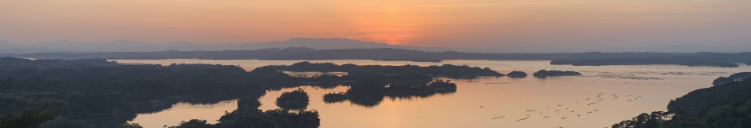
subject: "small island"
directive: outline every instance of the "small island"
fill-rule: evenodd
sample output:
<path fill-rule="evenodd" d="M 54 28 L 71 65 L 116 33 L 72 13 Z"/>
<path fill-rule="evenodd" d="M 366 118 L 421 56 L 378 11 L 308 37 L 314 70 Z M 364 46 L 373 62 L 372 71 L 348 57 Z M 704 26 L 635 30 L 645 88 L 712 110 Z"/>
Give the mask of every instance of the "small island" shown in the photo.
<path fill-rule="evenodd" d="M 567 71 L 549 70 L 541 70 L 533 74 L 534 77 L 542 78 L 556 76 L 578 76 L 582 75 L 581 73 L 574 71 Z"/>
<path fill-rule="evenodd" d="M 528 76 L 527 73 L 520 71 L 513 71 L 511 72 L 506 75 L 512 78 L 523 78 Z"/>
<path fill-rule="evenodd" d="M 383 59 L 375 59 L 373 60 L 386 61 L 404 61 L 421 62 L 429 62 L 438 63 L 443 61 L 440 59 L 433 59 L 417 58 L 385 58 Z"/>
<path fill-rule="evenodd" d="M 306 108 L 309 103 L 309 97 L 305 91 L 301 89 L 296 90 L 291 92 L 287 92 L 283 93 L 280 97 L 278 97 L 276 101 L 276 105 L 284 109 L 299 109 L 301 110 Z"/>
<path fill-rule="evenodd" d="M 338 92 L 340 93 L 329 93 L 324 95 L 323 97 L 323 101 L 327 103 L 333 103 L 340 102 L 346 100 L 351 96 L 346 93 L 342 92 Z"/>
<path fill-rule="evenodd" d="M 432 96 L 436 94 L 443 94 L 454 93 L 457 89 L 457 85 L 447 80 L 438 79 L 432 82 L 423 84 L 402 83 L 400 84 L 381 84 L 369 82 L 365 82 L 354 85 L 346 92 L 334 93 L 330 93 L 323 96 L 323 100 L 327 103 L 332 103 L 341 102 L 349 99 L 352 103 L 368 107 L 377 105 L 384 97 L 397 98 L 404 98 L 408 99 L 413 98 L 423 98 Z"/>

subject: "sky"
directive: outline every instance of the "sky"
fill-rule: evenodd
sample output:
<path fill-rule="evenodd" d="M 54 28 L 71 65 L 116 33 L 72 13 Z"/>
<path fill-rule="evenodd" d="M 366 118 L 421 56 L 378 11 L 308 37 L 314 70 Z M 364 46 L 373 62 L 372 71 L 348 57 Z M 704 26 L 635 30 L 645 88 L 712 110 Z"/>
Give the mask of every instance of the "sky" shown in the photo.
<path fill-rule="evenodd" d="M 21 43 L 39 43 L 65 40 L 69 41 L 98 42 L 124 39 L 128 40 L 159 43 L 186 41 L 203 44 L 244 43 L 277 41 L 300 37 L 337 37 L 402 45 L 431 47 L 476 48 L 522 46 L 527 47 L 626 46 L 647 46 L 688 44 L 715 45 L 732 45 L 751 44 L 751 0 L 746 0 L 0 0 L 0 40 Z"/>

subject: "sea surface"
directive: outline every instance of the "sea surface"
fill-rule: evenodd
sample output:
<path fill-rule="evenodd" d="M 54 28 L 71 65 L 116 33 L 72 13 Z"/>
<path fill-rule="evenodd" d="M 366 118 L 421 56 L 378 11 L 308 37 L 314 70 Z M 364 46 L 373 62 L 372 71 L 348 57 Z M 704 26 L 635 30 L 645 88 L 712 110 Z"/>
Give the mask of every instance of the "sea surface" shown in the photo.
<path fill-rule="evenodd" d="M 338 64 L 351 63 L 361 65 L 418 65 L 423 66 L 448 64 L 487 67 L 502 73 L 517 71 L 527 72 L 530 76 L 526 78 L 492 77 L 484 77 L 477 79 L 449 79 L 458 86 L 456 93 L 440 94 L 423 98 L 386 98 L 375 106 L 365 106 L 354 104 L 347 101 L 331 104 L 323 102 L 322 97 L 326 93 L 347 91 L 348 86 L 340 86 L 332 88 L 321 88 L 313 86 L 304 86 L 267 92 L 260 100 L 263 105 L 258 109 L 269 110 L 278 108 L 274 103 L 275 99 L 283 93 L 301 88 L 308 92 L 311 98 L 308 108 L 319 111 L 321 122 L 321 128 L 499 128 L 552 128 L 556 127 L 573 128 L 598 128 L 609 127 L 613 124 L 636 116 L 641 113 L 656 111 L 665 111 L 669 101 L 682 96 L 693 90 L 712 86 L 712 81 L 716 78 L 734 73 L 751 71 L 751 67 L 745 65 L 736 68 L 696 67 L 669 65 L 614 66 L 586 66 L 550 65 L 548 61 L 499 61 L 477 60 L 449 60 L 438 63 L 426 62 L 356 60 L 310 60 L 310 62 L 328 62 Z M 172 126 L 191 119 L 201 119 L 213 123 L 226 113 L 237 108 L 236 100 L 228 100 L 213 104 L 199 104 L 177 103 L 169 109 L 154 113 L 138 115 L 131 123 L 137 123 L 147 128 L 161 128 L 166 125 Z M 306 60 L 208 60 L 186 59 L 170 59 L 166 60 L 114 60 L 120 63 L 133 64 L 157 64 L 168 65 L 174 63 L 190 63 L 236 65 L 250 71 L 257 67 L 269 65 L 288 65 Z M 531 77 L 532 73 L 541 69 L 577 71 L 583 73 L 583 76 L 548 77 L 543 79 Z M 308 76 L 316 73 L 306 72 L 297 75 Z"/>

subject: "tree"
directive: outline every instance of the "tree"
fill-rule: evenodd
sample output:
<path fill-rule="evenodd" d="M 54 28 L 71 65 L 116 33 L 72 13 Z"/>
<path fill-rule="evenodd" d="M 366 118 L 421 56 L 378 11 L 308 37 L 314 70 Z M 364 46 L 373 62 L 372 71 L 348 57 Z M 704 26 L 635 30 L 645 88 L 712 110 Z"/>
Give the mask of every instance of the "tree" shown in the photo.
<path fill-rule="evenodd" d="M 63 112 L 59 108 L 53 107 L 48 105 L 43 107 L 31 109 L 24 110 L 23 112 L 17 113 L 8 113 L 0 115 L 0 128 L 35 128 L 46 122 L 51 120 L 59 116 Z"/>
<path fill-rule="evenodd" d="M 303 90 L 302 89 L 298 89 L 296 90 L 291 92 L 287 92 L 283 93 L 280 97 L 278 97 L 276 101 L 276 105 L 282 108 L 287 109 L 305 109 L 309 103 L 309 97 L 307 93 Z"/>

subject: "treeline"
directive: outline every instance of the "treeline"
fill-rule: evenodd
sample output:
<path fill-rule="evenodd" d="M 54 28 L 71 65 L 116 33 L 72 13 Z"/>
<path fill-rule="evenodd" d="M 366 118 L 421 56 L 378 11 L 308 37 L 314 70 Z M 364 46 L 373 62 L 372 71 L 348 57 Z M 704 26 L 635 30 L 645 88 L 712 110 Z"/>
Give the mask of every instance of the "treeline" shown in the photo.
<path fill-rule="evenodd" d="M 298 113 L 285 110 L 260 111 L 255 104 L 257 98 L 264 94 L 266 90 L 272 90 L 303 85 L 330 87 L 341 85 L 352 85 L 366 81 L 370 81 L 378 85 L 409 85 L 421 91 L 423 87 L 410 85 L 425 85 L 433 81 L 432 77 L 424 73 L 410 72 L 401 72 L 394 74 L 386 74 L 372 70 L 363 70 L 342 76 L 326 75 L 319 75 L 311 77 L 294 77 L 272 67 L 261 67 L 249 72 L 237 66 L 202 64 L 187 64 L 153 65 L 148 64 L 126 65 L 101 59 L 67 60 L 34 60 L 14 58 L 0 58 L 0 113 L 18 113 L 30 108 L 48 105 L 57 107 L 61 110 L 54 120 L 38 125 L 43 128 L 80 127 L 84 128 L 103 127 L 136 127 L 136 124 L 123 124 L 140 113 L 151 113 L 170 108 L 172 104 L 179 102 L 200 103 L 214 103 L 219 101 L 249 97 L 242 100 L 241 108 L 222 117 L 223 123 L 214 125 L 206 125 L 212 127 L 233 126 L 274 127 L 300 127 L 317 126 L 318 112 L 299 109 Z M 177 127 L 186 127 L 201 124 L 201 121 L 196 120 L 187 122 Z M 467 68 L 465 65 L 447 68 L 437 68 L 432 70 L 449 70 L 453 68 Z M 294 98 L 280 97 L 283 102 Z M 290 122 L 299 122 L 295 125 L 286 125 Z M 0 117 L 0 121 L 13 118 Z M 429 72 L 436 71 L 419 70 Z"/>
<path fill-rule="evenodd" d="M 80 128 L 135 126 L 131 124 L 122 124 L 133 119 L 137 114 L 157 112 L 171 107 L 171 105 L 178 102 L 201 103 L 214 103 L 220 101 L 248 97 L 259 97 L 264 94 L 266 90 L 277 88 L 270 80 L 265 80 L 258 74 L 250 73 L 239 67 L 233 66 L 202 64 L 142 65 L 123 65 L 101 59 L 79 60 L 33 60 L 14 58 L 1 58 L 0 63 L 0 106 L 0 113 L 15 113 L 27 120 L 42 116 L 26 109 L 41 106 L 52 106 L 60 110 L 60 114 L 53 114 L 54 119 L 43 124 L 25 123 L 20 125 L 32 127 L 53 128 L 75 127 Z M 293 119 L 301 115 L 297 113 L 284 112 L 280 110 L 240 114 L 254 114 L 240 116 L 259 116 L 277 120 L 249 120 L 243 123 L 261 123 L 257 126 L 268 126 L 263 124 L 284 124 L 288 122 L 277 122 L 288 118 Z M 0 117 L 0 121 L 6 121 L 24 123 L 11 115 Z M 17 123 L 2 123 L 0 127 L 11 127 L 15 128 Z M 308 113 L 306 118 L 317 117 L 317 113 Z M 228 123 L 233 119 L 227 118 Z M 48 119 L 44 117 L 37 120 Z M 295 77 L 285 76 L 290 79 Z"/>
<path fill-rule="evenodd" d="M 309 77 L 294 77 L 285 73 L 281 70 L 277 70 L 269 67 L 259 67 L 250 72 L 258 81 L 267 87 L 272 90 L 276 90 L 284 88 L 296 87 L 302 85 L 310 85 L 325 88 L 332 88 L 341 85 L 352 85 L 356 83 L 368 81 L 381 84 L 402 83 L 413 83 L 417 84 L 422 83 L 427 83 L 433 80 L 433 78 L 427 74 L 415 73 L 407 73 L 389 74 L 366 72 L 351 72 L 346 75 L 341 76 L 333 75 L 317 75 Z"/>
<path fill-rule="evenodd" d="M 447 64 L 440 66 L 433 65 L 425 67 L 414 65 L 393 66 L 371 65 L 363 65 L 347 64 L 339 65 L 331 63 L 311 63 L 306 61 L 297 63 L 287 66 L 283 65 L 271 66 L 265 66 L 265 68 L 288 71 L 307 72 L 338 72 L 361 73 L 369 73 L 392 74 L 417 73 L 418 74 L 428 74 L 432 76 L 443 76 L 455 78 L 474 78 L 482 76 L 504 76 L 504 75 L 488 68 L 470 67 L 465 65 L 463 66 L 459 66 Z"/>
<path fill-rule="evenodd" d="M 456 92 L 457 88 L 456 84 L 449 82 L 451 81 L 439 79 L 429 83 L 404 83 L 382 84 L 371 82 L 362 82 L 352 86 L 345 93 L 330 93 L 323 96 L 325 103 L 332 103 L 341 102 L 347 100 L 354 104 L 369 107 L 376 106 L 385 98 L 400 99 L 423 98 L 432 96 L 436 94 L 447 94 Z"/>
<path fill-rule="evenodd" d="M 726 83 L 725 84 L 708 88 L 695 90 L 681 97 L 674 100 L 669 103 L 667 112 L 657 111 L 659 112 L 645 113 L 626 121 L 613 125 L 612 128 L 747 128 L 751 127 L 751 92 L 751 82 L 747 76 L 744 81 L 738 81 Z"/>
<path fill-rule="evenodd" d="M 513 71 L 507 74 L 507 75 L 512 78 L 523 78 L 528 76 L 525 72 L 521 71 Z"/>
<path fill-rule="evenodd" d="M 204 120 L 196 120 L 196 119 L 184 122 L 177 126 L 173 126 L 168 128 L 316 128 L 320 126 L 320 121 L 318 112 L 314 110 L 297 110 L 293 112 L 283 109 L 279 109 L 264 111 L 257 109 L 262 104 L 258 101 L 258 97 L 249 97 L 238 100 L 238 109 L 232 112 L 227 113 L 219 119 L 220 123 L 214 124 L 209 124 Z"/>
<path fill-rule="evenodd" d="M 363 49 L 341 49 L 319 50 L 302 47 L 293 47 L 281 49 L 275 48 L 252 50 L 203 51 L 174 51 L 152 52 L 113 52 L 91 53 L 42 53 L 20 54 L 0 54 L 0 56 L 7 56 L 25 58 L 54 59 L 81 59 L 94 58 L 117 59 L 251 59 L 274 60 L 320 60 L 343 59 L 352 59 L 391 60 L 426 62 L 439 62 L 442 60 L 554 60 L 554 64 L 589 65 L 593 66 L 606 65 L 634 65 L 657 64 L 670 64 L 694 66 L 707 66 L 732 67 L 736 63 L 742 63 L 751 64 L 751 52 L 741 53 L 652 53 L 648 52 L 640 53 L 635 52 L 617 53 L 590 52 L 584 53 L 474 53 L 447 51 L 443 52 L 427 52 L 411 50 L 387 48 Z"/>
<path fill-rule="evenodd" d="M 304 90 L 300 89 L 297 90 L 289 92 L 286 92 L 282 93 L 282 95 L 276 99 L 276 105 L 280 107 L 280 108 L 289 109 L 304 110 L 307 106 L 308 105 L 310 100 L 308 94 Z"/>
<path fill-rule="evenodd" d="M 17 68 L 30 67 L 47 69 L 54 68 L 81 68 L 85 67 L 106 66 L 113 66 L 117 64 L 116 62 L 110 62 L 104 59 L 98 58 L 86 59 L 82 59 L 73 61 L 63 60 L 38 60 L 22 59 L 10 57 L 0 57 L 0 68 L 4 69 Z"/>
<path fill-rule="evenodd" d="M 582 75 L 581 73 L 574 71 L 567 71 L 549 70 L 539 70 L 533 74 L 534 77 L 543 78 L 555 76 L 578 76 Z"/>
<path fill-rule="evenodd" d="M 538 54 L 516 53 L 472 53 L 448 51 L 444 52 L 426 52 L 413 50 L 386 48 L 362 49 L 342 49 L 320 50 L 312 49 L 304 47 L 291 47 L 282 49 L 277 48 L 273 48 L 253 50 L 237 50 L 215 51 L 174 51 L 152 52 L 111 52 L 89 53 L 42 53 L 20 54 L 0 54 L 0 56 L 7 56 L 25 58 L 54 59 L 79 59 L 94 58 L 117 59 L 253 59 L 276 60 L 319 60 L 342 59 L 363 59 L 382 60 L 431 61 L 435 61 L 453 59 L 470 59 L 493 60 L 549 60 L 557 58 L 565 58 L 571 54 Z"/>
<path fill-rule="evenodd" d="M 731 75 L 727 77 L 723 77 L 717 78 L 717 79 L 713 81 L 713 85 L 716 86 L 722 85 L 733 82 L 741 81 L 746 79 L 747 78 L 751 77 L 751 72 L 741 72 L 743 73 L 738 73 Z"/>

